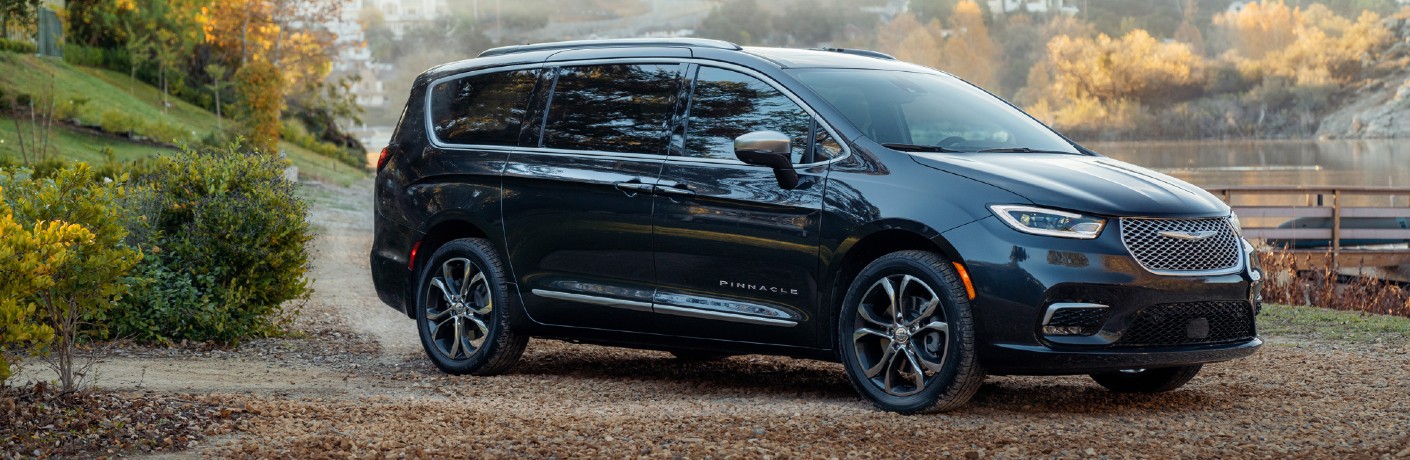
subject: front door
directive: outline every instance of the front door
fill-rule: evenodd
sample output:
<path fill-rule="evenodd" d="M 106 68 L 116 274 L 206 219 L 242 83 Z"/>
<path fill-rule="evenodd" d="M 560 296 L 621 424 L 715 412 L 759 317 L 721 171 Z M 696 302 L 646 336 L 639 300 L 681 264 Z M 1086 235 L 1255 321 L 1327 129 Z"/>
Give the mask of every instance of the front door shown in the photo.
<path fill-rule="evenodd" d="M 694 81 L 684 141 L 664 163 L 656 191 L 654 224 L 657 285 L 654 301 L 659 332 L 683 336 L 732 340 L 760 341 L 761 336 L 776 344 L 801 345 L 815 344 L 818 312 L 818 229 L 827 169 L 825 160 L 841 151 L 824 133 L 822 147 L 815 148 L 815 119 L 781 91 L 746 71 L 699 65 Z M 793 138 L 793 156 L 801 178 L 797 189 L 781 189 L 772 169 L 742 164 L 733 154 L 733 139 L 740 135 L 759 130 L 780 131 Z"/>

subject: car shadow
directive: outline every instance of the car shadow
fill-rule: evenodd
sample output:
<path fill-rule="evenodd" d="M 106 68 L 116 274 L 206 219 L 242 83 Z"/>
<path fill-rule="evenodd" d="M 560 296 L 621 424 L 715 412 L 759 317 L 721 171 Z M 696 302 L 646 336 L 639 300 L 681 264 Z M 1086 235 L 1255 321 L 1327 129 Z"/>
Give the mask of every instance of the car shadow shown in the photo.
<path fill-rule="evenodd" d="M 679 390 L 683 395 L 739 397 L 742 393 L 764 396 L 786 395 L 824 401 L 861 402 L 839 363 L 754 355 L 735 356 L 713 361 L 692 361 L 677 359 L 668 353 L 589 346 L 564 346 L 526 354 L 509 375 L 532 376 L 551 376 L 639 383 L 645 381 Z M 971 411 L 1059 414 L 1146 414 L 1197 413 L 1239 403 L 1239 398 L 1229 388 L 1215 385 L 1201 385 L 1198 379 L 1186 388 L 1162 394 L 1121 394 L 1105 390 L 1084 376 L 1036 377 L 990 376 L 966 407 L 948 414 L 961 415 Z"/>

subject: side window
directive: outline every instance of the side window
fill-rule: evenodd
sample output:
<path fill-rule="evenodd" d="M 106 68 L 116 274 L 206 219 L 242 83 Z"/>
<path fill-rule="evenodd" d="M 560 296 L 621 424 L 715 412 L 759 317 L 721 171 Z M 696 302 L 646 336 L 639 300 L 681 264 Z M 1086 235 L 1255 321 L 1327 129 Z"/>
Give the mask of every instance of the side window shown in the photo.
<path fill-rule="evenodd" d="M 543 147 L 618 152 L 662 154 L 667 143 L 667 126 L 671 116 L 679 83 L 678 74 L 679 66 L 674 64 L 604 65 L 565 67 L 561 68 L 550 106 L 543 138 Z"/>
<path fill-rule="evenodd" d="M 537 78 L 538 69 L 481 74 L 440 83 L 433 87 L 430 101 L 432 122 L 436 137 L 444 143 L 459 144 L 517 145 L 520 131 Z"/>
<path fill-rule="evenodd" d="M 813 158 L 807 160 L 810 162 L 817 162 L 826 161 L 840 157 L 843 153 L 843 147 L 820 125 L 815 125 Z"/>
<path fill-rule="evenodd" d="M 812 120 L 809 114 L 778 90 L 758 79 L 742 73 L 718 68 L 701 66 L 696 78 L 689 115 L 685 144 L 685 156 L 705 158 L 736 159 L 732 149 L 734 138 L 753 131 L 770 130 L 782 132 L 792 138 L 792 156 L 794 163 L 801 163 L 809 146 Z"/>

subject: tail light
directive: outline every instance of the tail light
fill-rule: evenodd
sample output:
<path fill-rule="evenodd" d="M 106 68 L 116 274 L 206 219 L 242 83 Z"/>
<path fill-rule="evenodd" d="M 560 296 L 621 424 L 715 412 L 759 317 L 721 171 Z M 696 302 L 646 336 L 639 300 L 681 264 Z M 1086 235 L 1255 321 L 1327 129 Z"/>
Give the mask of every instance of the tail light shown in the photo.
<path fill-rule="evenodd" d="M 382 149 L 376 164 L 376 170 L 379 171 L 387 164 L 391 157 L 392 153 L 392 146 L 387 146 Z"/>

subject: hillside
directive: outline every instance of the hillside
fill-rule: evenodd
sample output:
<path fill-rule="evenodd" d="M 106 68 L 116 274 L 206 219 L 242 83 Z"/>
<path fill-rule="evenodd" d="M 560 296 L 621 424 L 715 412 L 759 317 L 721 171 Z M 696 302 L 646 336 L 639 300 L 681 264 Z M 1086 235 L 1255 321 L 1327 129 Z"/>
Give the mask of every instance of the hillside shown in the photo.
<path fill-rule="evenodd" d="M 1410 138 L 1410 79 L 1410 42 L 1410 11 L 1385 20 L 1386 27 L 1393 33 L 1393 44 L 1381 55 L 1377 66 L 1388 70 L 1385 76 L 1369 80 L 1348 90 L 1349 95 L 1340 107 L 1326 116 L 1320 125 L 1317 134 L 1320 138 L 1370 139 L 1377 138 Z"/>
<path fill-rule="evenodd" d="M 63 159 L 92 162 L 103 161 L 103 148 L 111 148 L 119 160 L 131 160 L 173 151 L 172 147 L 132 139 L 81 126 L 135 125 L 133 132 L 159 137 L 158 133 L 175 133 L 197 141 L 213 133 L 220 123 L 214 113 L 172 97 L 166 111 L 162 111 L 162 95 L 159 89 L 120 73 L 107 70 L 74 66 L 57 60 L 0 51 L 0 91 L 11 98 L 18 94 L 27 94 L 37 98 L 53 93 L 60 109 L 56 111 L 67 120 L 78 120 L 78 125 L 67 123 L 54 127 L 51 153 Z M 320 181 L 345 185 L 367 177 L 367 173 L 287 142 L 281 142 L 280 146 L 303 176 Z M 0 114 L 0 162 L 20 163 L 16 132 L 16 119 Z M 143 132 L 147 128 L 153 129 L 153 133 Z"/>

